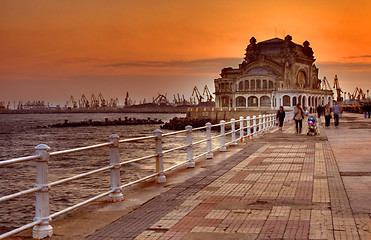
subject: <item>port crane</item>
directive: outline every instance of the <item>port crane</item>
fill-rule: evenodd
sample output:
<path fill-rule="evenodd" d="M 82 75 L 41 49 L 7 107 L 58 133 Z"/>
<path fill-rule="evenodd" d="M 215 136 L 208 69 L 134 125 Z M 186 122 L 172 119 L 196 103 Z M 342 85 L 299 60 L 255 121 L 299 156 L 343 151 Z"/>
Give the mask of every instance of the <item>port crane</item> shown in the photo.
<path fill-rule="evenodd" d="M 210 102 L 213 100 L 213 97 L 206 84 L 204 87 L 203 93 L 203 97 L 204 95 L 209 103 Z"/>
<path fill-rule="evenodd" d="M 169 103 L 166 96 L 168 94 L 163 95 L 163 94 L 158 93 L 158 95 L 155 99 L 154 97 L 152 103 L 160 105 L 163 104 L 167 104 Z"/>
<path fill-rule="evenodd" d="M 336 90 L 337 96 L 337 101 L 342 101 L 342 98 L 341 93 L 343 93 L 343 92 L 340 87 L 338 77 L 337 79 L 337 75 L 335 75 L 334 80 L 333 88 Z"/>
<path fill-rule="evenodd" d="M 331 90 L 330 84 L 329 83 L 326 77 L 324 77 L 322 81 L 322 90 Z"/>
<path fill-rule="evenodd" d="M 70 99 L 71 100 L 69 100 L 72 105 L 72 106 L 75 110 L 77 107 L 77 103 L 73 96 L 71 94 Z"/>
<path fill-rule="evenodd" d="M 98 97 L 98 101 L 100 102 L 100 107 L 102 108 L 106 108 L 107 106 L 106 101 L 103 96 L 102 93 L 99 93 Z M 97 104 L 99 105 L 99 103 Z"/>
<path fill-rule="evenodd" d="M 199 105 L 201 103 L 204 97 L 201 95 L 197 87 L 198 86 L 195 86 L 192 93 L 192 97 L 196 96 L 195 97 L 197 100 Z"/>
<path fill-rule="evenodd" d="M 131 106 L 131 101 L 129 97 L 129 92 L 127 92 L 126 95 L 124 102 L 124 107 L 128 107 Z"/>
<path fill-rule="evenodd" d="M 80 100 L 79 101 L 79 107 L 84 108 L 88 108 L 90 107 L 89 102 L 85 95 L 83 94 Z"/>
<path fill-rule="evenodd" d="M 94 94 L 92 94 L 91 97 L 91 107 L 94 107 L 95 109 L 99 108 L 99 102 L 97 98 L 96 98 Z"/>

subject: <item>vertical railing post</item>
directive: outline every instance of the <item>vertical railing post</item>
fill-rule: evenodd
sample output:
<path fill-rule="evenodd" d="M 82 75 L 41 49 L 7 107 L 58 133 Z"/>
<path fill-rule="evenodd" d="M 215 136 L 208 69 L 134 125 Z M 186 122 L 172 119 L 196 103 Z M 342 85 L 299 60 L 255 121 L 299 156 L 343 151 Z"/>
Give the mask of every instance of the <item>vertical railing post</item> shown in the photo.
<path fill-rule="evenodd" d="M 156 162 L 156 173 L 158 173 L 157 180 L 158 183 L 162 183 L 166 182 L 166 177 L 164 173 L 163 159 L 162 144 L 162 131 L 158 129 L 154 131 L 155 141 Z"/>
<path fill-rule="evenodd" d="M 271 130 L 273 127 L 273 121 L 275 114 L 270 114 L 270 125 L 269 126 Z"/>
<path fill-rule="evenodd" d="M 257 130 L 256 121 L 256 117 L 254 114 L 253 119 L 253 133 L 254 137 L 257 136 Z"/>
<path fill-rule="evenodd" d="M 213 158 L 212 147 L 211 130 L 211 123 L 209 122 L 207 123 L 206 124 L 206 140 L 207 138 L 206 145 L 206 153 L 207 151 L 206 157 L 207 159 L 211 159 Z"/>
<path fill-rule="evenodd" d="M 259 120 L 258 133 L 261 134 L 262 128 L 262 115 L 259 115 L 258 119 L 259 117 Z"/>
<path fill-rule="evenodd" d="M 109 141 L 112 143 L 110 147 L 110 166 L 114 167 L 110 169 L 110 189 L 115 191 L 109 194 L 108 200 L 111 202 L 118 202 L 123 200 L 123 196 L 122 192 L 120 176 L 119 151 L 119 136 L 115 134 L 113 134 L 109 136 Z"/>
<path fill-rule="evenodd" d="M 264 133 L 267 129 L 266 124 L 266 116 L 267 115 L 263 114 L 263 131 Z"/>
<path fill-rule="evenodd" d="M 251 133 L 251 129 L 250 116 L 246 117 L 246 119 L 247 125 L 246 123 L 247 127 L 247 134 L 246 139 L 248 140 L 250 139 L 252 135 Z"/>
<path fill-rule="evenodd" d="M 50 158 L 49 153 L 50 149 L 46 144 L 41 144 L 35 147 L 35 154 L 40 156 L 36 161 L 36 183 L 35 187 L 41 187 L 40 191 L 36 192 L 35 215 L 34 221 L 41 221 L 41 223 L 33 227 L 33 238 L 42 239 L 47 237 L 51 237 L 53 233 L 53 229 L 50 223 L 51 219 L 50 218 L 49 193 L 48 176 L 48 162 Z"/>
<path fill-rule="evenodd" d="M 235 120 L 233 117 L 231 120 L 231 125 L 232 137 L 232 141 L 231 145 L 237 145 L 236 138 L 235 124 Z"/>
<path fill-rule="evenodd" d="M 243 130 L 244 126 L 244 122 L 243 124 L 244 119 L 241 115 L 240 118 L 240 141 L 243 142 L 244 142 L 244 128 Z"/>
<path fill-rule="evenodd" d="M 195 163 L 193 157 L 193 153 L 192 136 L 192 126 L 189 125 L 185 127 L 186 132 L 186 136 L 187 154 L 187 165 L 186 163 L 187 168 L 193 168 L 195 167 Z"/>
<path fill-rule="evenodd" d="M 226 151 L 225 140 L 225 122 L 226 121 L 222 120 L 220 122 L 220 136 L 221 134 L 220 142 L 220 146 L 219 151 L 223 152 Z"/>

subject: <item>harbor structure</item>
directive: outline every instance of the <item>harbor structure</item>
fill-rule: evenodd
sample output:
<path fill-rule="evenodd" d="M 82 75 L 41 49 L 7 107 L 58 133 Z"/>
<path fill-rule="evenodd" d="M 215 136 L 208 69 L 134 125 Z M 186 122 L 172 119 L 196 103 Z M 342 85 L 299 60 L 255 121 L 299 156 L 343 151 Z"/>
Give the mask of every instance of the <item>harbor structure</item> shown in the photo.
<path fill-rule="evenodd" d="M 266 41 L 258 42 L 253 36 L 250 40 L 250 44 L 247 46 L 244 61 L 236 68 L 228 67 L 221 70 L 220 78 L 214 79 L 216 102 L 216 107 L 223 108 L 246 109 L 250 111 L 258 110 L 263 111 L 278 109 L 281 105 L 287 109 L 293 109 L 297 104 L 301 104 L 305 108 L 314 108 L 320 105 L 328 104 L 332 105 L 333 97 L 333 93 L 330 89 L 321 89 L 321 80 L 318 76 L 319 70 L 315 64 L 314 53 L 307 40 L 301 45 L 294 43 L 291 36 L 287 35 L 285 39 L 275 38 Z"/>

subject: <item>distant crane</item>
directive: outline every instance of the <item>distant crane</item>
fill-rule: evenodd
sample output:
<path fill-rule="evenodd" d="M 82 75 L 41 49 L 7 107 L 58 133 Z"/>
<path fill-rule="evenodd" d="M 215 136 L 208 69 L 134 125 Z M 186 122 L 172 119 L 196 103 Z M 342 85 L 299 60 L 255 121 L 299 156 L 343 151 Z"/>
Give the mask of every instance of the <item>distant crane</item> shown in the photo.
<path fill-rule="evenodd" d="M 165 95 L 158 93 L 158 96 L 155 98 L 154 98 L 152 102 L 155 104 L 162 105 L 167 104 L 170 102 L 167 100 L 166 93 Z"/>
<path fill-rule="evenodd" d="M 206 84 L 204 87 L 203 94 L 203 96 L 206 97 L 207 101 L 210 102 L 213 100 L 213 97 Z"/>
<path fill-rule="evenodd" d="M 95 109 L 99 108 L 99 102 L 97 98 L 96 98 L 94 94 L 92 94 L 91 97 L 91 107 L 94 107 Z"/>
<path fill-rule="evenodd" d="M 330 84 L 329 83 L 326 77 L 324 77 L 322 81 L 322 90 L 331 90 Z"/>
<path fill-rule="evenodd" d="M 340 87 L 338 77 L 337 79 L 337 75 L 335 75 L 334 79 L 334 83 L 333 88 L 336 90 L 337 94 L 337 101 L 342 101 L 342 98 L 341 93 L 343 93 L 343 92 Z"/>
<path fill-rule="evenodd" d="M 111 98 L 109 102 L 109 107 L 113 108 L 117 108 L 119 104 L 119 102 L 118 98 Z"/>
<path fill-rule="evenodd" d="M 89 102 L 85 95 L 83 94 L 80 100 L 79 101 L 79 107 L 84 108 L 88 108 L 90 107 Z"/>
<path fill-rule="evenodd" d="M 103 96 L 102 93 L 99 93 L 98 97 L 98 101 L 100 102 L 100 107 L 102 108 L 106 108 L 107 104 L 106 106 L 106 101 Z M 99 103 L 97 104 L 99 105 Z"/>
<path fill-rule="evenodd" d="M 71 94 L 70 99 L 71 100 L 69 100 L 72 105 L 72 106 L 75 110 L 77 107 L 77 103 L 73 96 Z"/>
<path fill-rule="evenodd" d="M 200 104 L 202 102 L 203 98 L 203 97 L 200 93 L 197 87 L 198 86 L 195 86 L 192 93 L 192 97 L 195 96 L 198 102 L 197 104 Z"/>
<path fill-rule="evenodd" d="M 124 107 L 128 107 L 131 106 L 131 101 L 129 97 L 129 92 L 127 92 L 126 95 L 124 102 Z"/>

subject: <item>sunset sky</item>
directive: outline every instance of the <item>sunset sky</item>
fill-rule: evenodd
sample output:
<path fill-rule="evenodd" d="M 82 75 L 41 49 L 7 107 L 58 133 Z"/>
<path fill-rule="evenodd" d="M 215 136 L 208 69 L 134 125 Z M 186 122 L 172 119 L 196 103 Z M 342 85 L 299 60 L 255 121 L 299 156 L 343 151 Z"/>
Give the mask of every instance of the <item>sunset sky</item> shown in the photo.
<path fill-rule="evenodd" d="M 31 1 L 11 0 L 0 0 L 0 101 L 24 101 L 43 100 L 50 103 L 64 105 L 71 95 L 78 99 L 83 94 L 88 95 L 102 93 L 105 98 L 119 97 L 121 106 L 127 90 L 131 98 L 138 101 L 144 98 L 150 100 L 159 93 L 166 94 L 172 100 L 173 94 L 179 93 L 189 97 L 195 85 L 201 90 L 205 84 L 214 92 L 213 80 L 219 77 L 220 69 L 231 66 L 235 68 L 242 62 L 246 47 L 253 35 L 258 42 L 277 37 L 281 38 L 290 33 L 295 43 L 301 44 L 307 39 L 314 51 L 317 66 L 320 70 L 319 78 L 326 76 L 332 86 L 334 74 L 337 74 L 343 91 L 353 92 L 356 87 L 360 87 L 365 91 L 371 87 L 371 2 L 367 0 L 349 1 L 339 0 L 321 1 L 265 0 L 261 1 L 179 0 L 134 1 L 130 0 L 82 0 L 35 0 Z"/>

